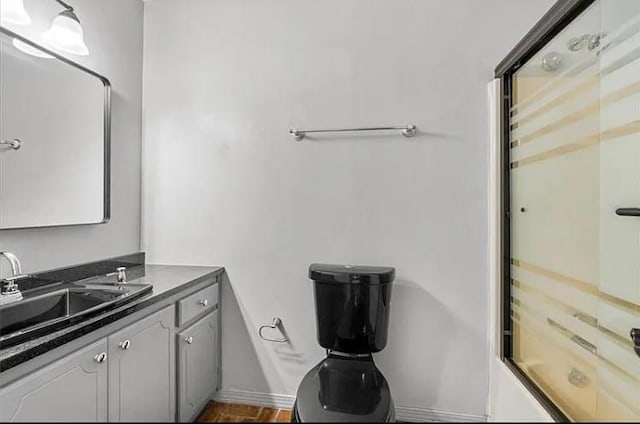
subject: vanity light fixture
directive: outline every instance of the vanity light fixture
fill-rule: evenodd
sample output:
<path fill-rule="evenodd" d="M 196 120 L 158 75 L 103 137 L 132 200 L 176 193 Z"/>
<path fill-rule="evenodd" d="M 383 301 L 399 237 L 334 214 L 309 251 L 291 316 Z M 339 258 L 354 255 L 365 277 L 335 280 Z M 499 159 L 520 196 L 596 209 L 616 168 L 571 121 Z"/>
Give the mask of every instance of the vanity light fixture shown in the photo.
<path fill-rule="evenodd" d="M 23 52 L 32 56 L 49 59 L 54 57 L 20 40 L 14 38 L 12 41 L 13 46 L 17 49 Z"/>
<path fill-rule="evenodd" d="M 24 6 L 24 0 L 2 0 L 0 3 L 0 22 L 3 24 L 7 23 L 21 25 L 27 25 L 31 23 L 31 19 Z"/>
<path fill-rule="evenodd" d="M 66 3 L 60 0 L 54 0 L 66 9 L 55 16 L 48 31 L 43 34 L 43 39 L 45 46 L 67 53 L 84 56 L 88 55 L 89 51 L 84 41 L 83 29 L 77 16 L 74 11 L 73 7 Z"/>

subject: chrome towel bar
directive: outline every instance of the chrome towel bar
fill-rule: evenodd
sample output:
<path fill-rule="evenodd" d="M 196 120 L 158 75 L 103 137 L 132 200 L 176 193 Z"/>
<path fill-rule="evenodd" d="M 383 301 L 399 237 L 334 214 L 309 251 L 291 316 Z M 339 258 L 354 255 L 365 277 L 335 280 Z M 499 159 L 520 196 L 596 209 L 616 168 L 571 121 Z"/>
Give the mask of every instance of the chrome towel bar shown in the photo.
<path fill-rule="evenodd" d="M 417 127 L 412 124 L 401 126 L 375 127 L 352 128 L 340 129 L 318 129 L 314 130 L 292 129 L 289 130 L 289 134 L 294 137 L 296 141 L 300 141 L 304 139 L 306 134 L 311 133 L 345 132 L 375 131 L 379 131 L 400 130 L 405 137 L 413 137 L 416 133 Z"/>

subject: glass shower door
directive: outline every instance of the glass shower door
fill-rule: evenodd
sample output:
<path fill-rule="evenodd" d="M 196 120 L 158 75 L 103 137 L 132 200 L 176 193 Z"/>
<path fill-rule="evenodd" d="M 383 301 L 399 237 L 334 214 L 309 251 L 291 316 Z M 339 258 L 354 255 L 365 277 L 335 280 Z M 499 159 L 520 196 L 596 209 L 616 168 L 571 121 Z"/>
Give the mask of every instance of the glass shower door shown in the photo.
<path fill-rule="evenodd" d="M 600 0 L 595 2 L 513 74 L 511 81 L 510 140 L 509 176 L 510 180 L 510 271 L 512 360 L 554 403 L 568 418 L 575 420 L 640 420 L 640 357 L 635 354 L 630 329 L 640 328 L 640 216 L 635 216 L 640 207 L 640 0 Z"/>
<path fill-rule="evenodd" d="M 598 331 L 597 343 L 598 355 L 596 382 L 598 389 L 597 394 L 596 419 L 636 421 L 640 420 L 640 357 L 635 354 L 630 331 L 640 326 L 640 216 L 634 216 L 633 210 L 640 212 L 640 1 L 601 0 L 601 22 L 603 30 L 614 44 L 607 54 L 601 54 L 600 65 L 601 75 L 600 88 L 601 105 L 600 109 L 601 141 L 599 148 L 600 164 L 600 256 L 599 295 L 597 307 Z"/>

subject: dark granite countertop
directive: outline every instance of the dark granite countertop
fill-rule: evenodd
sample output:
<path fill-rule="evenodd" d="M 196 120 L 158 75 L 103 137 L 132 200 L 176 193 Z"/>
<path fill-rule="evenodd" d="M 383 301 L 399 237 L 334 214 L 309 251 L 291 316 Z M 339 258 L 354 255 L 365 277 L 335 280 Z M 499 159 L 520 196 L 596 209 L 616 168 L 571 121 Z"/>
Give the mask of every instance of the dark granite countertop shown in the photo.
<path fill-rule="evenodd" d="M 105 311 L 85 321 L 61 329 L 46 335 L 0 350 L 0 371 L 5 371 L 53 349 L 143 309 L 151 305 L 198 284 L 215 275 L 224 272 L 224 267 L 185 266 L 171 265 L 141 265 L 126 269 L 128 282 L 132 284 L 149 283 L 153 285 L 152 292 L 148 295 L 115 309 Z M 97 276 L 90 279 L 103 278 L 105 276 Z"/>

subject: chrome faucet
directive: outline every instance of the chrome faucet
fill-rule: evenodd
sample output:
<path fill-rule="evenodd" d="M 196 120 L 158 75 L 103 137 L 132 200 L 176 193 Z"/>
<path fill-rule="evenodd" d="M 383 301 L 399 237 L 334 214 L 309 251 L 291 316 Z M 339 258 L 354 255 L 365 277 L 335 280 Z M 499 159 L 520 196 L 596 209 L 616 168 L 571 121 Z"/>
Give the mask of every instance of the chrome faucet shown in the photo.
<path fill-rule="evenodd" d="M 0 305 L 6 303 L 22 300 L 23 296 L 18 287 L 15 280 L 26 277 L 26 275 L 22 274 L 21 265 L 19 260 L 15 254 L 7 251 L 0 251 L 0 256 L 6 258 L 10 264 L 12 273 L 13 276 L 0 280 L 2 287 L 0 293 Z"/>
<path fill-rule="evenodd" d="M 106 284 L 125 285 L 127 284 L 126 267 L 117 267 L 115 272 L 113 272 L 105 274 L 106 277 L 116 276 L 116 282 L 114 283 L 110 282 L 108 283 L 104 281 L 100 281 L 100 284 Z"/>

